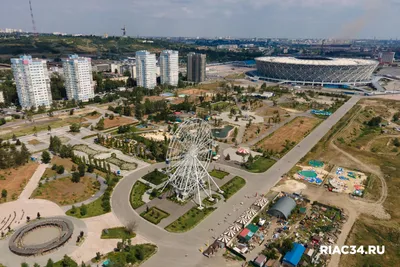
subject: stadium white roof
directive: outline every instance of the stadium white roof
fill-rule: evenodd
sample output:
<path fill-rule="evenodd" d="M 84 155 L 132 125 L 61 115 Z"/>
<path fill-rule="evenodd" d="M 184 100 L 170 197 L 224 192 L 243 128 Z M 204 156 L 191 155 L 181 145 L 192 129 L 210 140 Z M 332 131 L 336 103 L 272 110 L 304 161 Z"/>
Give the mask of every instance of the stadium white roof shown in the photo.
<path fill-rule="evenodd" d="M 254 60 L 261 61 L 273 63 L 290 64 L 304 65 L 337 66 L 346 66 L 353 65 L 351 66 L 360 65 L 376 65 L 378 61 L 362 59 L 346 58 L 335 58 L 325 57 L 321 58 L 305 57 L 259 57 Z"/>

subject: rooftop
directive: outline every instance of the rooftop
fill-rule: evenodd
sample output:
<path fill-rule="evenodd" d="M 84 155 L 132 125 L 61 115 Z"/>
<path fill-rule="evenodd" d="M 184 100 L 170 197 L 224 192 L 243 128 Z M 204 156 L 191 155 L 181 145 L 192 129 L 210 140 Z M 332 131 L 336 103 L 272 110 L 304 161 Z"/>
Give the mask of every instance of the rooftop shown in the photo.
<path fill-rule="evenodd" d="M 255 59 L 257 61 L 261 61 L 275 63 L 289 64 L 306 65 L 318 65 L 333 66 L 331 65 L 337 66 L 360 65 L 374 65 L 379 63 L 374 60 L 359 59 L 351 58 L 341 58 L 319 57 L 260 57 Z"/>

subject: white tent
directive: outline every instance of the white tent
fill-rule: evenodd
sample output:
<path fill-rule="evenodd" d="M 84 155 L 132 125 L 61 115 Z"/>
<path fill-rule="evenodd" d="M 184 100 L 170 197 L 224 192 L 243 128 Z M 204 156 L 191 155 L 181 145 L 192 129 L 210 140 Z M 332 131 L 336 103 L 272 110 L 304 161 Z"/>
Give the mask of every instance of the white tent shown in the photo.
<path fill-rule="evenodd" d="M 249 209 L 248 211 L 248 215 L 249 214 L 253 216 L 258 213 L 257 212 L 257 211 L 253 209 Z"/>
<path fill-rule="evenodd" d="M 235 236 L 237 232 L 236 233 L 233 229 L 229 229 L 223 234 L 229 237 L 234 237 Z"/>
<path fill-rule="evenodd" d="M 229 237 L 225 235 L 221 235 L 218 239 L 218 241 L 220 241 L 226 244 L 230 241 L 230 238 Z"/>
<path fill-rule="evenodd" d="M 235 231 L 235 232 L 239 232 L 242 228 L 240 225 L 236 224 L 233 225 L 229 228 Z"/>
<path fill-rule="evenodd" d="M 253 215 L 249 213 L 244 213 L 246 214 L 242 215 L 242 218 L 245 218 L 248 222 L 253 216 Z"/>
<path fill-rule="evenodd" d="M 241 217 L 237 219 L 236 222 L 241 224 L 244 225 L 248 222 L 248 219 L 246 219 L 242 217 Z"/>

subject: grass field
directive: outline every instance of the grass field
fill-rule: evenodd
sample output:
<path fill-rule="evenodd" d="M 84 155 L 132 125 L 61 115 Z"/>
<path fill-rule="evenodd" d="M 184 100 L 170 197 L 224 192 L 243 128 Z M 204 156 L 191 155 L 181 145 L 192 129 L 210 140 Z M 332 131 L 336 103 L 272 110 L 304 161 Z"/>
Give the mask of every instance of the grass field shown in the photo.
<path fill-rule="evenodd" d="M 130 200 L 131 206 L 135 209 L 136 209 L 145 204 L 145 202 L 143 202 L 142 197 L 145 193 L 145 192 L 151 188 L 151 187 L 139 181 L 138 181 L 133 185 L 130 196 Z"/>
<path fill-rule="evenodd" d="M 154 224 L 156 224 L 160 223 L 162 219 L 167 218 L 170 214 L 156 207 L 153 207 L 146 211 L 143 212 L 139 215 L 148 221 Z"/>
<path fill-rule="evenodd" d="M 64 166 L 65 170 L 66 171 L 71 172 L 71 169 L 74 164 L 77 167 L 72 161 L 70 158 L 62 158 L 58 156 L 53 156 L 51 160 L 50 165 L 57 164 L 55 165 L 60 165 Z M 46 169 L 43 175 L 42 174 L 42 179 L 48 177 L 46 178 L 50 178 L 57 174 L 56 171 L 57 170 L 53 170 L 50 168 L 46 168 Z"/>
<path fill-rule="evenodd" d="M 243 187 L 246 183 L 246 181 L 242 178 L 238 176 L 235 176 L 233 179 L 223 185 L 220 189 L 225 192 L 223 194 L 223 195 L 226 201 L 228 199 Z"/>
<path fill-rule="evenodd" d="M 148 173 L 141 178 L 155 185 L 159 185 L 160 184 L 168 179 L 168 176 L 165 174 L 159 171 L 155 170 L 155 171 Z"/>
<path fill-rule="evenodd" d="M 41 120 L 34 123 L 36 124 L 25 125 L 21 126 L 7 127 L 1 128 L 0 133 L 0 138 L 4 139 L 8 139 L 12 138 L 13 134 L 14 134 L 18 137 L 29 135 L 34 133 L 35 131 L 35 126 L 37 132 L 46 131 L 48 130 L 48 126 L 49 126 L 53 129 L 54 129 L 70 125 L 74 122 L 78 121 L 79 123 L 79 118 L 74 118 L 76 117 L 71 118 L 67 117 L 67 118 L 60 119 L 62 118 L 50 118 L 45 120 Z"/>
<path fill-rule="evenodd" d="M 62 178 L 51 181 L 48 182 L 35 189 L 30 198 L 43 199 L 49 200 L 56 203 L 61 206 L 75 204 L 83 201 L 90 198 L 93 195 L 99 190 L 100 186 L 99 182 L 91 178 L 87 177 L 81 177 L 81 181 L 78 183 L 73 183 L 70 177 L 65 177 L 67 178 Z"/>
<path fill-rule="evenodd" d="M 101 239 L 130 239 L 135 237 L 136 235 L 135 233 L 131 233 L 129 230 L 124 227 L 117 227 L 113 228 L 110 228 L 102 230 Z M 107 230 L 107 233 L 105 233 L 105 230 Z"/>
<path fill-rule="evenodd" d="M 166 227 L 165 229 L 170 232 L 180 233 L 188 231 L 192 229 L 193 228 L 212 212 L 216 209 L 215 208 L 209 207 L 202 209 L 204 210 L 200 210 L 196 207 L 194 207 L 191 209 L 186 213 Z"/>
<path fill-rule="evenodd" d="M 226 176 L 230 174 L 227 172 L 215 169 L 211 171 L 210 174 L 212 176 L 219 179 L 223 179 Z"/>
<path fill-rule="evenodd" d="M 135 121 L 129 118 L 123 117 L 119 117 L 115 116 L 113 120 L 108 119 L 110 118 L 105 118 L 104 123 L 104 129 L 107 129 L 120 126 L 134 123 Z"/>
<path fill-rule="evenodd" d="M 100 198 L 91 203 L 85 206 L 87 206 L 87 214 L 83 216 L 80 213 L 80 208 L 78 205 L 76 208 L 76 213 L 73 213 L 71 209 L 66 212 L 66 215 L 71 216 L 78 218 L 86 218 L 98 216 L 104 214 L 105 214 L 104 210 L 101 204 L 102 204 L 102 201 L 103 197 L 100 197 Z"/>
<path fill-rule="evenodd" d="M 342 255 L 339 266 L 349 267 L 358 266 L 396 266 L 400 260 L 399 245 L 400 206 L 400 175 L 400 157 L 392 155 L 391 149 L 387 150 L 378 150 L 374 152 L 370 149 L 374 144 L 386 146 L 385 141 L 381 142 L 380 138 L 386 139 L 385 135 L 391 135 L 395 134 L 392 129 L 386 126 L 386 133 L 382 133 L 380 128 L 373 129 L 363 124 L 376 116 L 380 116 L 385 120 L 390 120 L 394 112 L 400 110 L 400 102 L 387 100 L 363 99 L 344 116 L 312 150 L 302 160 L 303 164 L 312 159 L 316 159 L 349 168 L 357 169 L 362 167 L 337 152 L 329 144 L 333 141 L 337 146 L 372 168 L 380 169 L 387 184 L 388 195 L 383 205 L 385 209 L 391 216 L 391 220 L 382 220 L 365 214 L 360 216 L 355 223 L 346 241 L 346 245 L 385 245 L 385 255 Z M 374 201 L 381 196 L 381 187 L 379 179 L 373 178 L 365 196 Z"/>
<path fill-rule="evenodd" d="M 2 170 L 0 170 L 0 189 L 3 190 L 3 189 L 7 190 L 7 198 L 0 198 L 0 203 L 8 201 L 17 199 L 17 198 L 23 190 L 25 186 L 38 167 L 37 163 L 31 162 L 27 164 L 19 167 L 15 169 L 14 168 Z"/>
<path fill-rule="evenodd" d="M 302 117 L 298 117 L 293 120 L 280 128 L 270 135 L 258 142 L 254 147 L 259 148 L 266 150 L 272 151 L 279 154 L 276 156 L 281 156 L 290 150 L 293 146 L 299 142 L 313 130 L 322 120 L 317 118 Z"/>
<path fill-rule="evenodd" d="M 149 258 L 154 254 L 156 253 L 157 249 L 156 245 L 150 244 L 141 244 L 139 245 L 133 245 L 128 248 L 118 252 L 111 252 L 107 254 L 105 258 L 107 258 L 111 261 L 113 265 L 111 266 L 127 266 L 126 262 L 127 263 L 132 263 L 136 264 L 131 266 L 138 266 L 143 262 Z M 142 251 L 139 254 L 138 250 Z"/>
<path fill-rule="evenodd" d="M 262 173 L 266 171 L 272 166 L 274 165 L 276 161 L 272 159 L 268 159 L 260 156 L 258 158 L 257 156 L 253 163 L 248 165 L 247 168 L 248 171 L 255 173 Z"/>

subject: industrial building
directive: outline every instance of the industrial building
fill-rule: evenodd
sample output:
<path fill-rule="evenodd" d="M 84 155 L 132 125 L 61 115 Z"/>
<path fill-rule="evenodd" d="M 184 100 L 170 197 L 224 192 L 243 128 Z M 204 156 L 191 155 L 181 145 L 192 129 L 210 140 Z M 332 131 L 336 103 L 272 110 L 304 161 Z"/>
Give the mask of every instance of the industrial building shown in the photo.
<path fill-rule="evenodd" d="M 179 73 L 179 56 L 178 51 L 167 50 L 163 50 L 165 51 L 162 51 L 159 58 L 160 72 L 160 78 L 161 84 L 176 86 L 178 85 Z"/>
<path fill-rule="evenodd" d="M 371 82 L 373 72 L 379 64 L 377 61 L 373 60 L 342 58 L 316 57 L 260 57 L 255 59 L 258 74 L 260 79 L 275 82 L 315 85 L 342 84 L 354 85 L 361 84 L 366 84 Z"/>
<path fill-rule="evenodd" d="M 65 86 L 68 100 L 74 99 L 78 101 L 87 102 L 94 97 L 94 88 L 92 72 L 91 59 L 83 57 L 78 57 L 78 55 L 71 55 L 66 59 L 62 59 L 63 65 L 63 71 L 65 79 Z"/>
<path fill-rule="evenodd" d="M 268 212 L 270 215 L 287 220 L 289 217 L 292 211 L 296 206 L 296 202 L 291 198 L 287 196 L 283 196 L 285 197 L 280 198 Z"/>
<path fill-rule="evenodd" d="M 187 63 L 187 81 L 193 82 L 197 83 L 204 82 L 206 77 L 206 55 L 204 54 L 200 54 L 192 52 L 188 54 Z"/>
<path fill-rule="evenodd" d="M 41 106 L 50 107 L 52 103 L 52 98 L 50 84 L 50 80 L 47 67 L 46 60 L 40 59 L 34 59 L 28 55 L 24 55 L 17 58 L 12 58 L 11 61 L 12 69 L 16 85 L 20 105 L 24 109 L 28 109 L 32 107 L 37 107 Z"/>
<path fill-rule="evenodd" d="M 137 51 L 136 54 L 136 74 L 137 84 L 139 87 L 143 87 L 148 89 L 152 89 L 157 85 L 156 74 L 156 58 L 155 54 L 152 54 L 147 51 L 143 50 L 141 51 Z"/>

